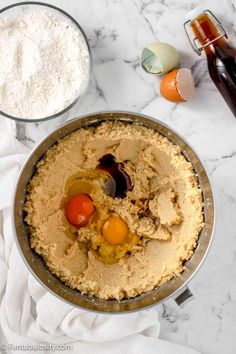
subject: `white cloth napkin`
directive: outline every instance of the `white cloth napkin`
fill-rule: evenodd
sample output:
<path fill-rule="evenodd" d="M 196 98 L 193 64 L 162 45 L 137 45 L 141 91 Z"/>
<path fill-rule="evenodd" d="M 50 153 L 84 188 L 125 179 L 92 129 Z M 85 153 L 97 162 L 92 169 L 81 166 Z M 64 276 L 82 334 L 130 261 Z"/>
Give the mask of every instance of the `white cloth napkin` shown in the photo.
<path fill-rule="evenodd" d="M 45 290 L 32 276 L 23 262 L 14 242 L 11 220 L 11 201 L 16 178 L 20 168 L 29 151 L 26 147 L 15 139 L 14 132 L 15 127 L 13 122 L 2 119 L 0 123 L 0 260 L 0 343 L 2 347 L 2 352 L 13 353 L 31 353 L 45 354 L 49 352 L 61 353 L 100 354 L 106 353 L 121 354 L 134 354 L 138 353 L 161 354 L 197 354 L 196 351 L 179 345 L 158 339 L 160 327 L 156 308 L 134 313 L 117 315 L 106 315 L 93 313 L 76 308 L 65 303 Z M 56 350 L 52 345 L 58 345 Z M 22 349 L 24 345 L 26 349 Z"/>

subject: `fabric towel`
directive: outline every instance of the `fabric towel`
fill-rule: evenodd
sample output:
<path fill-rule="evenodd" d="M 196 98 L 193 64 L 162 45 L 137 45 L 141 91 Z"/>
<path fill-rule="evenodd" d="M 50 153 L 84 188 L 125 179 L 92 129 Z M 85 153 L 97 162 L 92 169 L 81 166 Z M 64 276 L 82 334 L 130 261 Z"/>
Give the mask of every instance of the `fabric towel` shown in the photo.
<path fill-rule="evenodd" d="M 152 354 L 198 354 L 195 350 L 159 339 L 160 326 L 156 307 L 135 313 L 114 315 L 97 314 L 76 308 L 65 303 L 45 290 L 33 277 L 22 260 L 14 241 L 11 218 L 11 201 L 16 180 L 20 168 L 29 152 L 28 148 L 15 139 L 15 124 L 3 118 L 0 122 L 0 249 L 0 299 L 1 303 L 0 312 L 0 341 L 2 353 L 35 353 L 42 354 L 50 352 L 61 353 L 100 354 L 104 353 L 125 354 L 147 353 Z"/>

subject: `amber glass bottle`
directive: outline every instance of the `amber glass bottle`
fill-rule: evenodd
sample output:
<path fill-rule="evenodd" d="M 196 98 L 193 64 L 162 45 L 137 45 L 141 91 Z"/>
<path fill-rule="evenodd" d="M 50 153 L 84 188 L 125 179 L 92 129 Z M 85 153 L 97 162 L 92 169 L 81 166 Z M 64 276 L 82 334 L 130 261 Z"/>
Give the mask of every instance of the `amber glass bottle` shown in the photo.
<path fill-rule="evenodd" d="M 188 23 L 195 37 L 193 44 L 191 43 L 195 51 L 199 54 L 204 50 L 207 57 L 208 67 L 209 73 L 211 78 L 222 95 L 232 112 L 236 116 L 236 49 L 231 46 L 228 41 L 227 36 L 222 26 L 213 14 L 208 10 L 206 10 L 195 18 L 188 21 L 184 24 Z M 199 49 L 196 44 L 196 39 L 201 46 Z"/>

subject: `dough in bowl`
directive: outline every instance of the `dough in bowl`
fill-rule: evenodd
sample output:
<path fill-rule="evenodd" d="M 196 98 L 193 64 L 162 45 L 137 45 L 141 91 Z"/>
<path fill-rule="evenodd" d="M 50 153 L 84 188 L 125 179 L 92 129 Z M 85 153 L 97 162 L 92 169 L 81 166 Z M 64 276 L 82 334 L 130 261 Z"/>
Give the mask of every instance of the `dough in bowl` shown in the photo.
<path fill-rule="evenodd" d="M 98 125 L 80 129 L 63 138 L 56 144 L 50 148 L 37 165 L 35 173 L 28 184 L 25 208 L 31 246 L 44 260 L 49 270 L 69 286 L 82 292 L 103 299 L 118 299 L 131 298 L 148 291 L 169 281 L 172 277 L 177 276 L 184 270 L 184 262 L 191 257 L 204 224 L 202 193 L 191 163 L 186 160 L 179 147 L 157 132 L 135 123 L 108 121 Z M 71 200 L 84 194 L 92 206 L 89 220 L 76 225 L 72 223 L 68 213 Z M 114 164 L 107 170 L 101 167 L 105 158 Z"/>

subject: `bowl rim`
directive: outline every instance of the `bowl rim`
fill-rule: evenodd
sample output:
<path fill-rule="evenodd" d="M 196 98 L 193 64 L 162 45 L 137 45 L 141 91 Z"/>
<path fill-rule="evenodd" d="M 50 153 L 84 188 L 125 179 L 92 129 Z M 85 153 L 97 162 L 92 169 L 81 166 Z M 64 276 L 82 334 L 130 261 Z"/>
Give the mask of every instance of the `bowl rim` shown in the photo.
<path fill-rule="evenodd" d="M 156 118 L 151 117 L 145 114 L 128 111 L 118 110 L 113 111 L 104 111 L 96 112 L 77 117 L 66 122 L 61 126 L 56 128 L 45 137 L 38 142 L 24 162 L 20 170 L 15 186 L 12 201 L 12 212 L 11 216 L 15 241 L 18 249 L 24 262 L 31 273 L 45 289 L 58 298 L 71 305 L 85 310 L 97 313 L 114 314 L 130 313 L 143 310 L 161 304 L 170 298 L 174 298 L 186 289 L 186 285 L 192 279 L 204 262 L 211 246 L 215 229 L 216 215 L 214 191 L 206 167 L 195 151 L 191 144 L 188 143 L 185 138 L 173 128 Z M 211 230 L 207 246 L 205 249 L 200 261 L 194 269 L 194 270 L 184 282 L 172 292 L 161 300 L 155 301 L 148 305 L 129 310 L 125 309 L 118 311 L 103 310 L 87 307 L 77 303 L 74 303 L 64 298 L 59 294 L 54 291 L 46 284 L 39 277 L 33 270 L 27 260 L 20 245 L 16 230 L 15 215 L 16 196 L 19 183 L 26 166 L 40 146 L 56 133 L 59 132 L 71 124 L 86 118 L 91 118 L 97 115 L 113 116 L 118 114 L 119 115 L 127 115 L 131 117 L 136 116 L 145 120 L 150 121 L 155 124 L 156 123 L 172 132 L 184 142 L 192 151 L 202 166 L 205 174 L 208 180 L 208 184 L 210 188 L 211 201 L 212 201 L 211 207 L 212 215 Z M 101 123 L 106 119 L 100 119 L 102 121 L 92 120 L 80 127 L 67 132 L 60 137 L 59 140 L 77 130 L 77 129 L 81 129 Z M 130 301 L 149 293 L 158 288 L 162 288 L 161 287 L 156 287 L 152 290 L 139 295 L 135 298 L 127 299 Z M 102 300 L 108 302 L 114 302 L 121 303 L 127 300 Z M 127 120 L 119 118 L 112 120 L 115 121 L 122 121 L 127 122 Z M 176 145 L 178 144 L 174 142 L 169 137 L 159 132 L 161 134 L 170 139 Z M 56 141 L 53 142 L 48 149 L 56 143 Z M 193 254 L 188 261 L 195 255 L 195 249 Z M 162 286 L 170 282 L 173 278 L 164 284 Z M 44 155 L 47 150 L 41 156 L 37 161 Z M 182 148 L 181 151 L 183 153 Z"/>
<path fill-rule="evenodd" d="M 87 78 L 84 84 L 83 88 L 79 94 L 68 106 L 64 108 L 60 111 L 52 115 L 46 117 L 40 118 L 21 118 L 10 115 L 0 109 L 0 115 L 6 118 L 13 120 L 17 122 L 34 123 L 38 123 L 56 118 L 64 114 L 72 108 L 84 95 L 87 90 L 89 83 L 91 79 L 92 69 L 92 56 L 91 49 L 89 44 L 88 39 L 83 29 L 79 23 L 68 13 L 64 10 L 58 7 L 51 4 L 38 1 L 22 1 L 24 2 L 14 3 L 0 9 L 0 15 L 7 11 L 17 7 L 32 6 L 30 5 L 36 6 L 40 6 L 48 8 L 58 12 L 65 17 L 74 24 L 77 29 L 81 34 L 84 40 L 88 50 L 89 66 L 88 71 Z"/>

